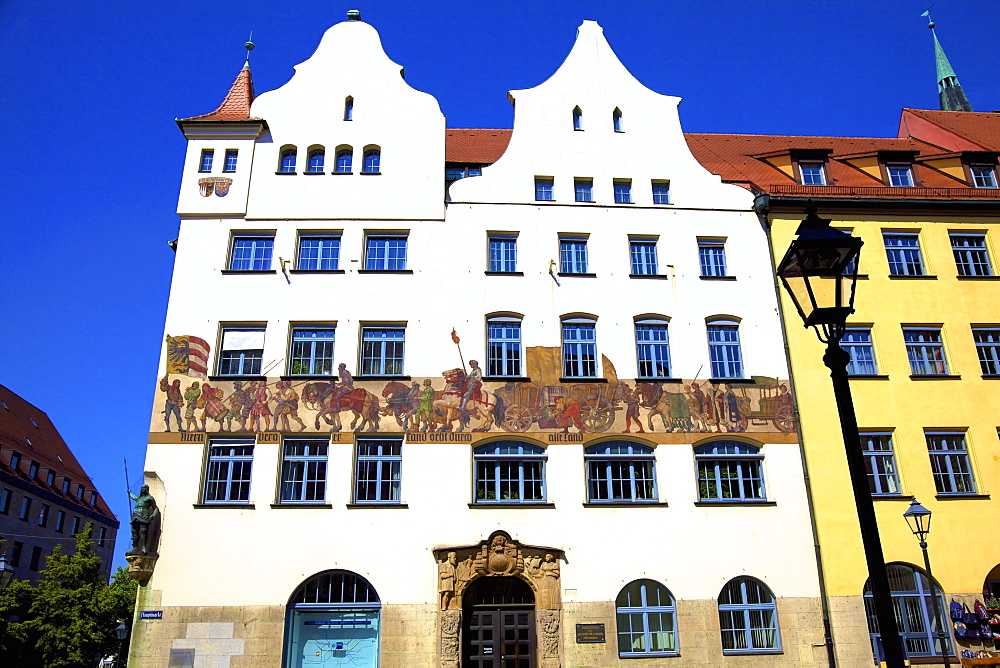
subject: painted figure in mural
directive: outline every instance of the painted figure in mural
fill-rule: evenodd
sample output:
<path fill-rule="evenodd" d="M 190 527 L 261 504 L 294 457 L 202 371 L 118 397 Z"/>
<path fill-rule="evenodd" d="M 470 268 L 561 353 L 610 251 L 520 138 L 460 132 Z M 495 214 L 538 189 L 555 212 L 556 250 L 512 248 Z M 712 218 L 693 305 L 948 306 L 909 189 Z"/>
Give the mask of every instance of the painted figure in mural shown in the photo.
<path fill-rule="evenodd" d="M 302 392 L 302 401 L 306 408 L 317 411 L 315 418 L 315 429 L 319 431 L 321 419 L 331 426 L 331 432 L 339 432 L 342 428 L 339 413 L 343 411 L 352 411 L 354 418 L 349 427 L 356 431 L 378 431 L 380 416 L 380 401 L 378 396 L 362 388 L 350 389 L 345 393 L 338 396 L 338 391 L 343 387 L 335 382 L 311 382 L 304 386 Z"/>
<path fill-rule="evenodd" d="M 276 402 L 275 417 L 275 428 L 285 432 L 292 431 L 289 422 L 289 417 L 299 424 L 299 431 L 304 431 L 305 425 L 298 415 L 299 401 L 299 396 L 292 386 L 290 381 L 279 381 L 276 385 L 277 391 L 274 396 Z"/>
<path fill-rule="evenodd" d="M 383 389 L 381 395 L 387 402 L 387 406 L 379 412 L 383 416 L 393 415 L 402 430 L 408 432 L 416 430 L 416 424 L 415 415 L 417 411 L 420 392 L 420 385 L 415 380 L 408 388 L 404 383 L 397 381 L 390 381 Z"/>
<path fill-rule="evenodd" d="M 630 433 L 632 421 L 634 421 L 638 429 L 638 433 L 644 433 L 639 414 L 639 409 L 640 397 L 636 395 L 630 386 L 623 381 L 620 384 L 622 388 L 621 400 L 626 404 L 626 427 L 623 433 Z"/>
<path fill-rule="evenodd" d="M 186 431 L 182 423 L 180 408 L 184 406 L 183 392 L 180 385 L 180 380 L 176 379 L 170 384 L 168 384 L 168 377 L 164 376 L 160 381 L 159 385 L 162 392 L 166 393 L 165 406 L 163 413 L 167 432 L 171 432 L 170 425 L 170 416 L 174 415 L 178 431 L 182 432 Z"/>
<path fill-rule="evenodd" d="M 688 411 L 689 417 L 693 431 L 698 432 L 705 432 L 709 431 L 707 417 L 703 411 L 703 400 L 694 394 L 694 391 L 691 385 L 683 385 L 682 390 L 688 406 Z"/>
<path fill-rule="evenodd" d="M 493 394 L 481 389 L 481 380 L 478 392 L 470 395 L 467 402 L 464 398 L 469 391 L 469 378 L 464 369 L 445 370 L 442 374 L 447 384 L 446 388 L 433 403 L 435 411 L 433 417 L 434 422 L 443 425 L 436 430 L 440 432 L 452 431 L 452 424 L 456 419 L 460 422 L 456 433 L 461 433 L 469 426 L 470 420 L 474 417 L 480 420 L 480 425 L 471 430 L 475 432 L 489 431 L 495 423 L 494 410 L 497 406 L 497 398 Z"/>
<path fill-rule="evenodd" d="M 226 424 L 226 431 L 233 431 L 233 420 L 237 422 L 240 432 L 246 431 L 246 422 L 249 415 L 252 404 L 249 390 L 243 388 L 243 381 L 233 381 L 234 389 L 226 401 L 228 405 L 228 410 L 225 416 Z"/>
<path fill-rule="evenodd" d="M 435 393 L 431 379 L 425 379 L 418 400 L 418 408 L 416 418 L 416 422 L 421 432 L 426 432 L 431 428 L 433 423 Z"/>
<path fill-rule="evenodd" d="M 269 407 L 269 402 L 271 399 L 265 380 L 259 380 L 255 382 L 252 392 L 254 402 L 251 408 L 250 417 L 249 430 L 255 432 L 260 431 L 270 431 L 271 427 L 270 418 L 272 414 Z M 259 430 L 260 425 L 259 421 L 262 417 L 265 429 Z"/>
<path fill-rule="evenodd" d="M 471 370 L 466 379 L 466 387 L 460 406 L 460 410 L 465 410 L 467 404 L 471 399 L 480 400 L 480 392 L 482 385 L 482 372 L 476 360 L 470 360 L 470 364 Z"/>
<path fill-rule="evenodd" d="M 455 589 L 457 558 L 455 552 L 448 552 L 446 558 L 438 565 L 439 577 L 440 609 L 444 610 L 448 609 L 455 595 Z"/>
<path fill-rule="evenodd" d="M 781 383 L 778 388 L 778 395 L 775 397 L 778 409 L 785 408 L 794 411 L 794 403 L 792 395 L 789 392 L 787 385 Z"/>
<path fill-rule="evenodd" d="M 716 390 L 717 422 L 720 431 L 734 432 L 741 431 L 741 414 L 737 398 L 732 389 L 731 385 L 723 383 Z"/>
<path fill-rule="evenodd" d="M 159 536 L 160 513 L 155 500 L 149 493 L 149 486 L 144 484 L 140 489 L 140 493 L 137 497 L 129 491 L 129 496 L 137 502 L 131 516 L 132 549 L 127 552 L 128 555 L 147 554 L 157 554 L 156 550 Z"/>
<path fill-rule="evenodd" d="M 195 414 L 197 407 L 197 402 L 201 395 L 200 384 L 198 381 L 194 381 L 184 393 L 184 398 L 186 402 L 186 406 L 184 415 L 186 423 L 187 431 L 198 432 L 198 427 Z"/>
<path fill-rule="evenodd" d="M 562 433 L 568 433 L 571 423 L 577 427 L 579 433 L 585 433 L 585 427 L 580 417 L 581 409 L 579 402 L 570 396 L 559 396 L 557 395 L 554 402 L 556 411 L 555 419 L 558 426 L 562 428 Z"/>
<path fill-rule="evenodd" d="M 202 393 L 198 403 L 204 407 L 201 416 L 201 431 L 207 431 L 206 423 L 208 418 L 211 418 L 217 422 L 217 430 L 222 430 L 223 426 L 223 422 L 228 412 L 222 400 L 224 393 L 220 388 L 213 388 L 207 383 L 203 383 L 202 388 Z"/>
<path fill-rule="evenodd" d="M 333 405 L 338 413 L 340 409 L 340 399 L 354 390 L 353 381 L 353 377 L 347 368 L 345 363 L 340 363 L 338 367 L 338 375 L 341 383 L 335 388 L 333 396 Z"/>

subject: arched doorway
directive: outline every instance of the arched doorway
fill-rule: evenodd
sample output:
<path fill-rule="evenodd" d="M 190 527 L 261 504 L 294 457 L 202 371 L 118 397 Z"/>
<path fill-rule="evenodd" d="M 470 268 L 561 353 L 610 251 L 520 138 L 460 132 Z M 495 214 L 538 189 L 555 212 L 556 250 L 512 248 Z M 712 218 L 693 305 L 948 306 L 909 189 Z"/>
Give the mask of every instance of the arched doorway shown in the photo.
<path fill-rule="evenodd" d="M 330 666 L 349 665 L 355 668 L 374 668 L 379 664 L 380 602 L 376 591 L 366 579 L 350 571 L 328 570 L 317 574 L 304 581 L 291 596 L 287 605 L 284 662 L 285 668 L 300 668 L 304 666 Z"/>
<path fill-rule="evenodd" d="M 499 577 L 481 577 L 470 583 L 463 596 L 462 668 L 535 668 L 537 654 L 535 624 L 535 596 L 530 586 L 520 578 L 515 576 Z"/>

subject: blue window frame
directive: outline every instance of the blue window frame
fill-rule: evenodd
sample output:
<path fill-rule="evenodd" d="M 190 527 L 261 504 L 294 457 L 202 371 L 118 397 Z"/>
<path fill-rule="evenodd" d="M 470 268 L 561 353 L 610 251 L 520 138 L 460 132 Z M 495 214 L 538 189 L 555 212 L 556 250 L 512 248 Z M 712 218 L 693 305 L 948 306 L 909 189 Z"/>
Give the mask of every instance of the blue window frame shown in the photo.
<path fill-rule="evenodd" d="M 954 233 L 950 235 L 951 244 L 959 276 L 992 276 L 993 272 L 986 244 L 986 238 L 984 234 L 958 234 Z"/>
<path fill-rule="evenodd" d="M 702 276 L 717 277 L 727 276 L 727 269 L 725 253 L 725 240 L 708 240 L 700 239 L 698 241 L 699 257 Z"/>
<path fill-rule="evenodd" d="M 225 152 L 225 159 L 223 168 L 223 172 L 230 173 L 236 171 L 238 159 L 238 149 L 227 149 Z"/>
<path fill-rule="evenodd" d="M 283 452 L 280 503 L 324 503 L 326 499 L 328 440 L 312 440 L 286 439 L 283 444 Z"/>
<path fill-rule="evenodd" d="M 738 327 L 738 323 L 731 321 L 712 321 L 707 326 L 707 331 L 712 372 L 712 378 L 743 378 L 743 369 Z"/>
<path fill-rule="evenodd" d="M 204 503 L 245 503 L 249 502 L 254 446 L 254 438 L 219 438 L 210 440 L 204 496 Z"/>
<path fill-rule="evenodd" d="M 265 331 L 265 327 L 223 327 L 221 339 L 221 351 L 219 361 L 219 375 L 260 375 L 261 371 L 263 348 Z"/>
<path fill-rule="evenodd" d="M 569 378 L 592 378 L 597 377 L 596 346 L 596 326 L 594 320 L 584 319 L 565 319 L 562 323 L 563 376 Z"/>
<path fill-rule="evenodd" d="M 567 274 L 584 274 L 588 273 L 588 263 L 587 242 L 587 238 L 569 237 L 560 238 L 560 273 Z"/>
<path fill-rule="evenodd" d="M 872 433 L 860 433 L 862 448 L 870 490 L 873 495 L 900 495 L 900 489 L 891 433 Z"/>
<path fill-rule="evenodd" d="M 369 235 L 366 239 L 366 246 L 365 269 L 381 271 L 400 271 L 406 269 L 407 236 L 395 235 Z"/>
<path fill-rule="evenodd" d="M 353 120 L 353 113 L 354 101 L 353 97 L 349 96 L 345 99 L 344 114 L 344 120 L 349 121 Z"/>
<path fill-rule="evenodd" d="M 616 599 L 616 614 L 619 657 L 664 656 L 675 655 L 679 652 L 678 641 L 675 600 L 667 588 L 652 580 L 642 579 L 628 583 L 621 591 Z"/>
<path fill-rule="evenodd" d="M 199 172 L 211 172 L 214 158 L 214 149 L 203 149 L 201 152 L 199 167 Z"/>
<path fill-rule="evenodd" d="M 890 275 L 897 276 L 916 276 L 925 275 L 918 234 L 902 233 L 883 233 L 883 238 L 890 270 Z"/>
<path fill-rule="evenodd" d="M 583 130 L 582 123 L 582 112 L 579 107 L 575 107 L 572 113 L 573 129 L 577 131 Z"/>
<path fill-rule="evenodd" d="M 361 371 L 362 375 L 403 375 L 404 359 L 405 327 L 362 327 L 362 350 Z"/>
<path fill-rule="evenodd" d="M 617 108 L 613 112 L 613 131 L 619 133 L 623 132 L 622 116 L 622 112 Z"/>
<path fill-rule="evenodd" d="M 279 169 L 279 173 L 293 173 L 296 171 L 297 151 L 295 148 L 290 148 L 282 151 L 281 154 Z"/>
<path fill-rule="evenodd" d="M 334 375 L 333 359 L 335 340 L 335 328 L 294 328 L 292 332 L 292 341 L 291 362 L 289 371 L 291 375 Z"/>
<path fill-rule="evenodd" d="M 912 375 L 948 375 L 948 370 L 940 328 L 904 328 L 903 331 L 905 344 Z"/>
<path fill-rule="evenodd" d="M 630 247 L 631 274 L 636 276 L 645 275 L 658 275 L 658 266 L 656 246 L 656 241 L 652 240 L 630 240 Z"/>
<path fill-rule="evenodd" d="M 232 249 L 229 269 L 236 271 L 266 271 L 271 269 L 271 264 L 274 240 L 274 236 L 234 236 L 232 240 Z"/>
<path fill-rule="evenodd" d="M 976 488 L 964 432 L 927 432 L 925 435 L 937 494 L 976 494 Z"/>
<path fill-rule="evenodd" d="M 554 201 L 553 184 L 553 180 L 550 178 L 543 178 L 535 177 L 535 201 Z"/>
<path fill-rule="evenodd" d="M 614 199 L 615 203 L 632 203 L 631 186 L 631 180 L 617 180 L 613 182 L 614 194 Z"/>
<path fill-rule="evenodd" d="M 402 439 L 358 439 L 356 446 L 357 457 L 356 462 L 355 503 L 390 504 L 400 504 L 401 462 Z"/>
<path fill-rule="evenodd" d="M 878 371 L 875 359 L 870 326 L 847 328 L 839 345 L 850 355 L 850 361 L 847 368 L 848 374 L 862 376 L 877 375 Z"/>
<path fill-rule="evenodd" d="M 652 188 L 653 204 L 670 204 L 669 189 L 669 182 L 661 181 L 652 181 Z"/>
<path fill-rule="evenodd" d="M 522 376 L 521 361 L 521 321 L 512 317 L 501 317 L 490 318 L 487 323 L 487 375 L 498 377 L 518 377 Z"/>
<path fill-rule="evenodd" d="M 517 272 L 516 255 L 516 246 L 517 240 L 516 236 L 498 236 L 489 236 L 489 271 L 494 272 Z"/>
<path fill-rule="evenodd" d="M 781 649 L 778 621 L 774 596 L 764 584 L 752 577 L 743 576 L 731 580 L 723 589 L 718 600 L 723 654 L 736 654 L 776 652 Z"/>
<path fill-rule="evenodd" d="M 924 573 L 904 564 L 888 564 L 886 567 L 898 630 L 903 640 L 907 657 L 928 656 L 940 657 L 942 653 L 941 635 L 945 636 L 946 649 L 951 654 L 952 648 L 948 629 L 951 625 L 944 613 L 948 608 L 940 588 L 932 585 Z M 880 634 L 874 610 L 874 599 L 868 581 L 864 588 L 864 600 L 868 621 L 868 625 L 875 654 L 881 658 L 881 647 Z M 940 619 L 934 620 L 934 594 L 939 598 Z"/>
<path fill-rule="evenodd" d="M 325 149 L 320 148 L 309 151 L 307 170 L 308 173 L 322 173 L 324 168 L 325 158 Z"/>
<path fill-rule="evenodd" d="M 593 202 L 593 181 L 589 179 L 577 179 L 574 181 L 575 201 L 580 202 Z"/>
<path fill-rule="evenodd" d="M 645 379 L 659 379 L 670 378 L 671 367 L 670 362 L 668 332 L 668 324 L 666 320 L 650 319 L 644 319 L 635 322 L 637 356 L 638 362 L 638 377 Z"/>
<path fill-rule="evenodd" d="M 910 187 L 914 186 L 911 169 L 911 165 L 906 163 L 887 163 L 886 168 L 890 187 Z"/>
<path fill-rule="evenodd" d="M 798 164 L 801 177 L 801 181 L 802 185 L 824 186 L 826 183 L 823 162 L 817 161 L 800 161 Z"/>
<path fill-rule="evenodd" d="M 514 441 L 498 441 L 474 448 L 475 477 L 475 504 L 521 504 L 544 503 L 546 499 L 545 484 L 545 469 L 546 453 L 542 447 Z"/>
<path fill-rule="evenodd" d="M 337 152 L 335 168 L 335 173 L 346 173 L 348 174 L 352 172 L 352 167 L 353 153 L 352 149 L 342 149 Z"/>
<path fill-rule="evenodd" d="M 446 166 L 446 182 L 452 182 L 467 177 L 482 176 L 482 166 Z"/>
<path fill-rule="evenodd" d="M 731 441 L 716 441 L 695 448 L 695 458 L 697 462 L 700 500 L 704 502 L 723 501 L 762 501 L 766 499 L 762 471 L 763 456 L 759 448 L 748 444 Z"/>
<path fill-rule="evenodd" d="M 362 172 L 370 174 L 376 173 L 380 173 L 380 150 L 376 149 L 370 149 L 365 151 L 364 158 L 364 162 Z"/>
<path fill-rule="evenodd" d="M 645 503 L 656 502 L 658 498 L 656 489 L 654 452 L 651 447 L 625 441 L 611 441 L 587 447 L 584 452 L 587 475 L 588 501 L 592 503 Z"/>
<path fill-rule="evenodd" d="M 983 376 L 989 376 L 1000 375 L 1000 328 L 990 327 L 973 327 L 972 329 Z"/>
<path fill-rule="evenodd" d="M 298 270 L 325 271 L 339 270 L 339 260 L 341 241 L 340 235 L 317 235 L 315 236 L 302 236 L 299 240 Z"/>

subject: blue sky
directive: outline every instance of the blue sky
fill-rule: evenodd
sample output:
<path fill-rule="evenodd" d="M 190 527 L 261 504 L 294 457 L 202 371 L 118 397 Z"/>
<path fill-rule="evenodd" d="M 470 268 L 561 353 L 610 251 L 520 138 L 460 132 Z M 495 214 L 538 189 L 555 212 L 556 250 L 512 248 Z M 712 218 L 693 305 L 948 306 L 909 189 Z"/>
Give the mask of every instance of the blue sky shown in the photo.
<path fill-rule="evenodd" d="M 583 19 L 597 19 L 624 64 L 650 89 L 684 98 L 680 116 L 686 131 L 894 137 L 901 107 L 938 108 L 932 42 L 922 13 L 928 0 L 847 0 L 839 2 L 756 0 L 573 2 L 355 2 L 301 0 L 293 5 L 259 0 L 153 3 L 100 0 L 86 3 L 0 0 L 0 80 L 5 84 L 0 112 L 5 159 L 0 162 L 0 317 L 0 382 L 47 412 L 124 524 L 129 520 L 121 459 L 128 457 L 133 486 L 140 482 L 173 258 L 166 243 L 177 234 L 176 200 L 185 142 L 172 119 L 206 113 L 216 108 L 245 60 L 244 42 L 253 30 L 252 69 L 257 93 L 283 85 L 315 48 L 324 30 L 355 8 L 380 32 L 387 54 L 404 67 L 409 85 L 437 96 L 450 127 L 512 127 L 512 110 L 505 91 L 538 85 L 554 72 L 572 45 L 577 27 Z M 938 0 L 932 11 L 939 36 L 975 110 L 1000 110 L 1000 79 L 996 78 L 995 49 L 1000 39 L 1000 0 Z M 127 528 L 118 541 L 119 555 L 129 547 Z"/>

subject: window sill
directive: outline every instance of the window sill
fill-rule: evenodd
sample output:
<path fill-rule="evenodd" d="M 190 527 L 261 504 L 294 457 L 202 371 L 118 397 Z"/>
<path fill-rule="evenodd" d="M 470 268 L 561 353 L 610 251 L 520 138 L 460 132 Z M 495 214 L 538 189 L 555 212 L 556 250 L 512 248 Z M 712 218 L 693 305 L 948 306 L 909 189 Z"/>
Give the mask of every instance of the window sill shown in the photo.
<path fill-rule="evenodd" d="M 555 200 L 554 199 L 550 199 L 542 200 L 536 198 L 535 202 L 555 202 Z"/>
<path fill-rule="evenodd" d="M 569 277 L 592 278 L 596 278 L 597 275 L 594 273 L 580 272 L 565 273 L 563 272 L 559 272 L 556 274 L 560 277 Z"/>
<path fill-rule="evenodd" d="M 213 381 L 266 381 L 268 377 L 260 375 L 215 375 L 209 376 L 208 380 Z"/>
<path fill-rule="evenodd" d="M 531 382 L 531 378 L 522 376 L 513 377 L 501 376 L 485 376 L 481 379 L 485 382 Z"/>
<path fill-rule="evenodd" d="M 599 377 L 563 377 L 559 378 L 559 383 L 607 383 L 609 382 L 607 378 Z"/>
<path fill-rule="evenodd" d="M 355 380 L 374 381 L 387 380 L 394 380 L 407 381 L 411 380 L 411 376 L 407 375 L 356 375 L 352 377 Z"/>
<path fill-rule="evenodd" d="M 723 656 L 736 656 L 759 655 L 771 655 L 784 654 L 783 650 L 779 649 L 773 649 L 769 650 L 765 649 L 758 649 L 760 650 L 728 651 L 723 649 Z"/>
<path fill-rule="evenodd" d="M 360 173 L 360 175 L 377 176 L 383 174 L 380 172 L 374 172 L 364 171 Z"/>
<path fill-rule="evenodd" d="M 290 274 L 345 274 L 345 270 L 341 269 L 331 269 L 327 270 L 317 269 L 294 269 L 289 271 Z"/>
<path fill-rule="evenodd" d="M 636 279 L 651 279 L 655 280 L 658 279 L 662 280 L 668 278 L 668 275 L 664 274 L 629 274 L 629 278 Z"/>
<path fill-rule="evenodd" d="M 352 175 L 355 173 L 351 172 L 335 171 L 330 173 L 330 175 L 338 176 L 339 174 L 340 176 L 347 175 Z"/>
<path fill-rule="evenodd" d="M 904 501 L 910 501 L 914 498 L 913 495 L 903 494 L 878 494 L 872 493 L 872 500 L 886 500 L 893 501 L 891 500 Z"/>
<path fill-rule="evenodd" d="M 297 173 L 295 172 L 284 172 L 278 171 L 274 174 L 284 176 L 297 175 Z"/>
<path fill-rule="evenodd" d="M 256 507 L 251 503 L 202 503 L 198 504 L 193 504 L 193 508 L 198 509 L 248 509 L 252 510 Z"/>
<path fill-rule="evenodd" d="M 220 270 L 222 275 L 241 275 L 264 274 L 277 274 L 277 271 L 273 269 L 265 270 L 235 270 L 228 269 L 224 270 Z"/>
<path fill-rule="evenodd" d="M 225 169 L 221 172 L 224 174 L 231 174 L 236 173 L 236 170 L 227 170 Z"/>
<path fill-rule="evenodd" d="M 707 381 L 711 384 L 727 384 L 734 385 L 732 384 L 751 385 L 756 384 L 756 381 L 752 379 L 740 378 L 711 378 Z"/>
<path fill-rule="evenodd" d="M 934 497 L 938 500 L 950 500 L 954 499 L 971 500 L 987 500 L 991 498 L 990 494 L 967 493 L 955 493 L 941 494 L 939 493 Z"/>
<path fill-rule="evenodd" d="M 330 381 L 335 381 L 339 382 L 339 376 L 334 374 L 326 375 L 313 375 L 309 374 L 293 375 L 286 375 L 280 375 L 280 379 L 286 381 L 311 381 L 315 380 Z"/>
<path fill-rule="evenodd" d="M 888 380 L 890 376 L 883 374 L 850 374 L 849 377 L 850 380 L 864 380 L 868 379 L 875 380 Z"/>
<path fill-rule="evenodd" d="M 626 659 L 640 659 L 645 658 L 668 657 L 678 657 L 682 655 L 678 652 L 659 652 L 637 653 L 631 652 L 633 653 L 619 653 L 619 658 Z"/>
<path fill-rule="evenodd" d="M 485 509 L 495 508 L 512 509 L 542 508 L 551 509 L 555 508 L 555 504 L 546 502 L 540 503 L 534 503 L 528 502 L 524 503 L 516 502 L 495 502 L 491 503 L 469 503 L 468 508 Z"/>
<path fill-rule="evenodd" d="M 492 271 L 488 270 L 483 273 L 489 276 L 524 276 L 524 273 L 520 271 L 507 272 L 505 271 Z"/>
<path fill-rule="evenodd" d="M 701 500 L 694 503 L 695 507 L 704 507 L 723 506 L 727 507 L 736 506 L 775 506 L 778 504 L 774 501 L 762 500 L 729 500 L 709 501 Z"/>
<path fill-rule="evenodd" d="M 284 503 L 273 503 L 269 505 L 273 509 L 297 508 L 304 509 L 331 509 L 334 507 L 330 504 L 322 503 L 304 503 L 286 502 Z"/>
<path fill-rule="evenodd" d="M 961 375 L 947 374 L 912 374 L 908 377 L 913 380 L 957 380 L 961 379 Z"/>
<path fill-rule="evenodd" d="M 413 274 L 413 271 L 409 269 L 360 269 L 356 271 L 359 274 Z"/>
<path fill-rule="evenodd" d="M 324 172 L 320 171 L 307 171 L 302 174 L 304 175 L 324 175 Z"/>
<path fill-rule="evenodd" d="M 714 280 L 729 281 L 733 281 L 737 280 L 737 277 L 728 275 L 724 276 L 716 276 L 700 275 L 699 278 L 703 280 Z"/>
<path fill-rule="evenodd" d="M 934 275 L 901 275 L 889 274 L 888 278 L 892 279 L 911 280 L 936 280 L 938 276 Z"/>
<path fill-rule="evenodd" d="M 609 507 L 614 508 L 639 507 L 668 507 L 667 502 L 656 502 L 638 501 L 634 502 L 624 501 L 602 502 L 598 502 L 588 501 L 581 505 L 586 508 L 605 508 Z"/>
<path fill-rule="evenodd" d="M 957 278 L 955 279 L 964 281 L 969 280 L 978 280 L 993 281 L 1000 280 L 1000 275 L 984 275 L 980 276 L 974 275 L 960 275 L 955 277 Z"/>
<path fill-rule="evenodd" d="M 656 378 L 645 377 L 641 378 L 636 378 L 634 379 L 636 383 L 683 383 L 683 379 L 677 378 Z"/>
<path fill-rule="evenodd" d="M 405 509 L 408 508 L 408 504 L 404 503 L 376 503 L 352 503 L 346 504 L 346 507 L 350 509 L 388 508 L 401 508 Z"/>
<path fill-rule="evenodd" d="M 985 380 L 1000 380 L 1000 374 L 985 374 L 981 376 Z"/>

